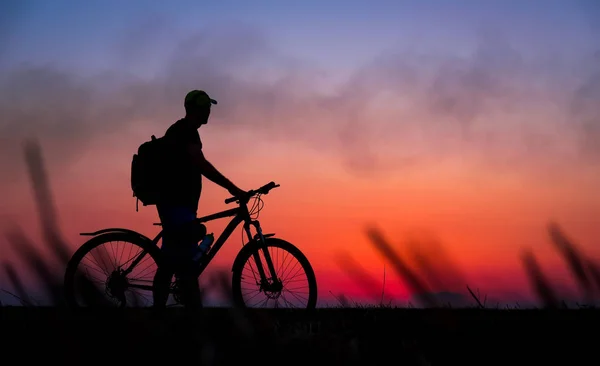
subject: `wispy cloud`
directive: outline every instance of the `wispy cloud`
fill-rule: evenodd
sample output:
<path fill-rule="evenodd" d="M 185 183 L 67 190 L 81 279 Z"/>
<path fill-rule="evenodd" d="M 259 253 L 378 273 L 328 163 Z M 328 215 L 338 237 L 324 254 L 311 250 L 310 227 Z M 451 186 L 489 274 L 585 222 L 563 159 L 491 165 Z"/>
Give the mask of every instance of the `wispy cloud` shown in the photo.
<path fill-rule="evenodd" d="M 230 25 L 221 29 L 202 29 L 193 34 L 183 33 L 166 20 L 159 17 L 135 26 L 116 43 L 108 57 L 119 64 L 98 75 L 85 76 L 57 66 L 31 65 L 2 70 L 0 77 L 0 104 L 1 168 L 9 178 L 17 162 L 12 158 L 24 137 L 39 136 L 53 160 L 65 163 L 85 150 L 93 138 L 120 131 L 141 122 L 157 124 L 151 128 L 158 133 L 182 114 L 182 97 L 189 88 L 206 89 L 220 101 L 211 129 L 249 129 L 327 153 L 336 154 L 349 170 L 360 176 L 377 176 L 390 170 L 405 169 L 454 157 L 473 159 L 488 165 L 531 171 L 533 166 L 547 166 L 595 163 L 598 153 L 595 142 L 600 136 L 598 118 L 598 70 L 589 55 L 581 55 L 575 63 L 558 60 L 540 52 L 536 58 L 525 57 L 504 38 L 501 31 L 483 31 L 474 53 L 468 57 L 429 55 L 399 49 L 384 53 L 359 69 L 331 93 L 322 91 L 324 70 L 285 55 L 258 29 L 244 24 Z M 138 71 L 149 64 L 157 70 L 153 77 L 139 77 Z"/>

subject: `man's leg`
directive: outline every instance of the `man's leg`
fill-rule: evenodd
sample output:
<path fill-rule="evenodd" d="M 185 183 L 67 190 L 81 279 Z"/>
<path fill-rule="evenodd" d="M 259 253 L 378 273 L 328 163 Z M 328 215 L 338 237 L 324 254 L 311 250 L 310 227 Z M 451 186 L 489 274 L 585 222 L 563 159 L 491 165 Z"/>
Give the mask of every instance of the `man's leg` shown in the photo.
<path fill-rule="evenodd" d="M 193 256 L 196 252 L 198 244 L 202 237 L 206 234 L 206 230 L 198 230 L 204 225 L 200 225 L 193 220 L 184 222 L 179 232 L 178 249 L 179 256 L 176 270 L 176 274 L 178 278 L 178 284 L 181 290 L 184 303 L 186 307 L 193 309 L 198 308 L 202 306 L 202 300 L 201 293 L 196 273 L 197 265 L 193 260 Z M 193 219 L 197 218 L 194 212 L 187 210 L 186 215 L 193 214 Z"/>
<path fill-rule="evenodd" d="M 164 308 L 168 300 L 170 286 L 172 277 L 175 271 L 174 259 L 172 253 L 171 253 L 174 246 L 175 237 L 173 225 L 174 220 L 169 207 L 157 205 L 158 214 L 162 225 L 163 233 L 161 251 L 163 252 L 164 260 L 157 270 L 154 281 L 153 304 L 155 308 Z"/>
<path fill-rule="evenodd" d="M 155 292 L 155 306 L 164 306 L 168 298 L 168 290 L 172 276 L 176 274 L 178 278 L 178 285 L 181 289 L 184 302 L 186 306 L 195 307 L 201 306 L 201 295 L 197 277 L 195 276 L 194 265 L 192 258 L 200 238 L 198 236 L 198 226 L 195 222 L 196 216 L 196 212 L 184 207 L 177 206 L 171 207 L 162 206 L 157 207 L 166 236 L 163 240 L 162 250 L 165 255 L 166 261 L 164 269 L 157 271 L 157 281 L 160 285 L 161 290 Z"/>

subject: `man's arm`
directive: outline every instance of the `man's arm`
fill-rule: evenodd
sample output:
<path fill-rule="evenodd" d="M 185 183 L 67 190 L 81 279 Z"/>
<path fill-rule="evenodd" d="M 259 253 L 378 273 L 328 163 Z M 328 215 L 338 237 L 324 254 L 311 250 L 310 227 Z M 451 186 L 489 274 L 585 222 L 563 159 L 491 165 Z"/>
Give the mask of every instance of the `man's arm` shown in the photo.
<path fill-rule="evenodd" d="M 239 188 L 217 170 L 205 157 L 203 153 L 200 145 L 194 144 L 190 145 L 188 149 L 190 153 L 195 164 L 200 168 L 203 175 L 210 180 L 215 183 L 228 190 L 233 196 L 239 196 L 245 192 Z"/>

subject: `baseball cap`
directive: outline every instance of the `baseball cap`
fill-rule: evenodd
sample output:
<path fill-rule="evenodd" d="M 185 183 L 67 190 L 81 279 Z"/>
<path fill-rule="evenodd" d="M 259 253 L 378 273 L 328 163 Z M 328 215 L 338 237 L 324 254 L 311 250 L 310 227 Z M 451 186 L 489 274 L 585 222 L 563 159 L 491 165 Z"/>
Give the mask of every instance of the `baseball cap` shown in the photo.
<path fill-rule="evenodd" d="M 209 97 L 205 91 L 201 90 L 193 90 L 186 94 L 184 105 L 186 107 L 208 107 L 212 104 L 217 104 L 217 101 Z"/>

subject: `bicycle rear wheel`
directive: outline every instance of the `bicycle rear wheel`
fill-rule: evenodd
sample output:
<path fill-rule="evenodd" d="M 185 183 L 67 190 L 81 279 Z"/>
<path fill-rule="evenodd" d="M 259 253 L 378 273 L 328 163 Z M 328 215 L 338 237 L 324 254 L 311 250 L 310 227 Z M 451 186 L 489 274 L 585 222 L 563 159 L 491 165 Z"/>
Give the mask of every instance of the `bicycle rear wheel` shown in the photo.
<path fill-rule="evenodd" d="M 286 307 L 304 309 L 315 309 L 317 300 L 317 284 L 315 274 L 308 260 L 300 250 L 289 242 L 275 238 L 268 238 L 264 240 L 276 272 L 276 279 L 271 278 L 265 258 L 263 249 L 256 243 L 248 244 L 240 251 L 234 265 L 232 276 L 232 292 L 234 305 L 241 307 L 272 307 L 277 308 Z M 257 254 L 267 277 L 267 284 L 262 282 L 256 266 L 255 254 Z M 277 282 L 282 286 L 272 286 Z"/>
<path fill-rule="evenodd" d="M 64 292 L 67 305 L 71 307 L 121 307 L 131 306 L 136 307 L 151 306 L 153 302 L 153 280 L 160 261 L 161 255 L 159 248 L 144 238 L 129 233 L 113 232 L 94 237 L 85 243 L 77 250 L 68 263 L 64 279 Z"/>

